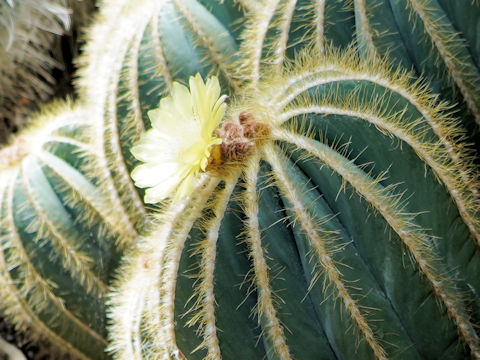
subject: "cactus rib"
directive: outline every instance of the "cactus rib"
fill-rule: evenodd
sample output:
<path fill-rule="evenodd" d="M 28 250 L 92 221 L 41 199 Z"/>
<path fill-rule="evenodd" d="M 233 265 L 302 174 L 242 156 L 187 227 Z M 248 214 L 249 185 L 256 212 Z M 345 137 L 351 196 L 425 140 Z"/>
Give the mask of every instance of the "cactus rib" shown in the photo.
<path fill-rule="evenodd" d="M 314 0 L 314 11 L 315 19 L 318 19 L 315 23 L 315 37 L 314 35 L 315 43 L 314 41 L 316 47 L 321 54 L 323 54 L 325 47 L 325 20 L 326 22 L 325 15 L 325 9 L 326 3 L 325 5 L 326 0 Z"/>
<path fill-rule="evenodd" d="M 157 340 L 159 344 L 164 343 L 166 354 L 173 354 L 181 358 L 176 344 L 175 335 L 174 303 L 175 299 L 176 282 L 175 280 L 178 275 L 180 260 L 188 234 L 196 220 L 205 206 L 209 195 L 218 184 L 220 180 L 210 179 L 206 179 L 205 188 L 198 189 L 199 197 L 193 201 L 197 204 L 197 207 L 185 213 L 180 217 L 171 220 L 176 220 L 176 222 L 172 222 L 172 226 L 166 241 L 164 253 L 160 262 L 162 265 L 162 271 L 157 281 L 160 281 L 160 303 L 161 308 L 160 312 L 161 318 L 160 334 L 164 337 Z"/>
<path fill-rule="evenodd" d="M 129 105 L 129 109 L 133 116 L 133 120 L 128 124 L 134 128 L 132 129 L 125 129 L 125 135 L 131 134 L 129 132 L 137 133 L 141 133 L 146 130 L 142 119 L 142 112 L 140 104 L 140 98 L 138 82 L 139 71 L 138 68 L 138 59 L 141 42 L 141 36 L 136 36 L 132 41 L 132 45 L 128 57 L 129 58 L 127 67 L 124 75 L 128 80 L 129 87 L 130 91 L 129 95 L 130 95 L 131 102 Z"/>
<path fill-rule="evenodd" d="M 237 91 L 239 90 L 239 85 L 237 81 L 234 77 L 229 65 L 230 60 L 229 57 L 216 49 L 215 42 L 211 36 L 206 32 L 205 32 L 192 15 L 191 11 L 185 3 L 185 0 L 173 0 L 173 2 L 180 11 L 182 15 L 186 20 L 193 33 L 198 36 L 198 43 L 207 50 L 207 54 L 203 60 L 214 64 L 218 64 L 219 69 L 232 88 Z M 225 34 L 215 34 L 215 38 L 220 38 L 225 37 Z"/>
<path fill-rule="evenodd" d="M 204 340 L 197 349 L 205 347 L 208 352 L 206 359 L 211 360 L 215 360 L 221 358 L 221 354 L 217 334 L 217 330 L 215 322 L 215 312 L 214 277 L 216 250 L 216 242 L 222 218 L 222 215 L 225 211 L 234 188 L 238 179 L 238 173 L 224 180 L 225 184 L 225 188 L 216 196 L 214 205 L 212 205 L 213 214 L 211 219 L 204 226 L 205 238 L 199 243 L 195 245 L 195 252 L 201 253 L 200 273 L 196 274 L 197 278 L 192 299 L 195 299 L 192 306 L 189 311 L 194 313 L 187 323 L 190 326 L 198 325 L 198 330 Z"/>
<path fill-rule="evenodd" d="M 274 344 L 275 355 L 284 360 L 291 360 L 292 358 L 284 335 L 284 331 L 275 308 L 275 302 L 273 298 L 273 291 L 270 285 L 269 272 L 269 267 L 266 261 L 265 257 L 268 253 L 262 247 L 262 239 L 258 219 L 259 215 L 258 202 L 257 185 L 260 159 L 258 155 L 250 158 L 246 166 L 245 175 L 244 210 L 247 218 L 245 221 L 246 237 L 246 241 L 249 247 L 249 257 L 251 258 L 253 266 L 253 282 L 255 284 L 259 299 L 256 309 L 258 320 L 266 319 L 265 332 L 266 337 Z"/>
<path fill-rule="evenodd" d="M 297 0 L 282 0 L 279 4 L 279 8 L 275 11 L 280 13 L 279 18 L 274 21 L 275 24 L 279 33 L 271 45 L 273 52 L 269 58 L 270 58 L 271 63 L 277 70 L 281 70 L 284 61 L 286 57 L 287 46 L 289 37 L 289 33 L 295 10 L 296 6 Z"/>
<path fill-rule="evenodd" d="M 367 14 L 367 7 L 366 0 L 354 0 L 355 12 L 357 30 L 357 37 L 359 42 L 358 46 L 366 51 L 373 56 L 377 56 L 378 54 L 377 50 L 372 37 L 371 29 L 369 25 L 369 20 Z"/>
<path fill-rule="evenodd" d="M 243 69 L 246 73 L 245 77 L 250 80 L 249 84 L 254 87 L 260 79 L 260 71 L 262 63 L 262 55 L 264 48 L 264 44 L 270 24 L 270 21 L 275 15 L 276 10 L 281 0 L 275 0 L 271 1 L 265 2 L 258 6 L 257 11 L 251 13 L 249 18 L 245 20 L 248 21 L 250 26 L 247 25 L 245 32 L 242 35 L 244 39 L 241 49 L 245 57 L 249 59 L 248 63 L 248 67 Z"/>
<path fill-rule="evenodd" d="M 477 123 L 480 125 L 480 109 L 478 104 L 480 103 L 480 95 L 477 91 L 480 84 L 478 77 L 480 75 L 476 69 L 471 66 L 472 60 L 461 50 L 465 47 L 464 43 L 446 24 L 442 24 L 442 16 L 446 18 L 446 14 L 440 14 L 425 0 L 408 0 L 407 4 L 418 16 L 424 26 L 425 30 L 446 66 L 454 82 L 458 87 L 463 96 Z"/>
<path fill-rule="evenodd" d="M 162 75 L 167 89 L 169 93 L 172 89 L 173 79 L 173 75 L 171 70 L 169 69 L 164 52 L 160 39 L 161 37 L 159 25 L 159 19 L 155 17 L 152 20 L 152 32 L 153 44 L 155 51 L 156 62 L 159 68 L 157 71 Z"/>
<path fill-rule="evenodd" d="M 44 189 L 47 181 L 34 162 L 24 161 L 21 172 L 25 179 L 23 183 L 25 187 L 27 195 L 27 200 L 37 215 L 30 220 L 29 230 L 37 233 L 38 242 L 42 239 L 49 239 L 61 260 L 64 267 L 73 277 L 78 279 L 81 284 L 86 286 L 87 292 L 100 293 L 107 293 L 107 287 L 105 283 L 95 275 L 91 268 L 92 259 L 91 259 L 79 249 L 79 245 L 86 241 L 81 234 L 74 230 L 73 221 L 68 214 L 62 207 L 60 203 L 54 205 L 48 202 L 40 192 L 36 195 L 32 187 L 38 184 Z M 45 207 L 47 204 L 51 206 L 55 206 L 55 215 L 48 213 Z M 65 230 L 70 230 L 71 235 Z M 41 195 L 41 199 L 36 197 Z"/>

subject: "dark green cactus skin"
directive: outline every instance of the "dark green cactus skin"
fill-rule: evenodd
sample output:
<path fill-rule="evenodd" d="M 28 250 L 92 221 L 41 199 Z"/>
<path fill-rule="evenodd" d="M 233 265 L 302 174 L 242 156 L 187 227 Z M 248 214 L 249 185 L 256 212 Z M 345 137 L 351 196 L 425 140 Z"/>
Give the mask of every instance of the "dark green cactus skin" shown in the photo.
<path fill-rule="evenodd" d="M 111 212 L 112 207 L 108 196 L 98 188 L 97 179 L 89 177 L 90 160 L 95 157 L 95 150 L 88 142 L 88 110 L 72 109 L 70 105 L 55 104 L 35 117 L 32 126 L 21 133 L 12 145 L 2 150 L 2 164 L 0 168 L 0 245 L 0 278 L 2 290 L 0 296 L 1 311 L 33 340 L 41 339 L 52 344 L 53 355 L 62 356 L 67 354 L 76 359 L 106 359 L 105 320 L 105 297 L 111 275 L 117 264 L 127 237 L 117 214 Z M 120 240 L 123 236 L 124 241 L 122 247 Z"/>
<path fill-rule="evenodd" d="M 433 91 L 461 104 L 458 115 L 463 117 L 465 126 L 472 132 L 478 133 L 478 125 L 480 121 L 479 103 L 480 97 L 480 72 L 478 32 L 477 28 L 480 17 L 480 7 L 478 2 L 472 1 L 455 2 L 446 0 L 438 1 L 411 1 L 367 1 L 355 1 L 356 20 L 364 15 L 365 27 L 357 26 L 358 41 L 365 44 L 365 37 L 370 36 L 372 40 L 371 45 L 362 46 L 361 50 L 372 51 L 367 47 L 373 47 L 379 55 L 386 56 L 408 68 L 413 69 L 418 76 L 422 75 L 428 82 Z"/>

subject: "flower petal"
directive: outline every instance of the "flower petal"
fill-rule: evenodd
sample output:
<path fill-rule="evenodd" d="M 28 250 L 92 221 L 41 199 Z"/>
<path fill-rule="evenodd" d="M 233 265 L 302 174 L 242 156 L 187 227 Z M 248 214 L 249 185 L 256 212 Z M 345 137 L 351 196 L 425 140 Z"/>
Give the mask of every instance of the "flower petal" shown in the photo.
<path fill-rule="evenodd" d="M 174 191 L 178 184 L 177 179 L 171 179 L 167 181 L 150 188 L 145 191 L 145 195 L 144 199 L 146 203 L 156 203 L 161 201 L 170 195 Z"/>
<path fill-rule="evenodd" d="M 135 167 L 131 174 L 132 179 L 135 181 L 135 185 L 139 187 L 152 187 L 175 178 L 176 178 L 177 184 L 181 179 L 182 170 L 179 163 L 175 162 L 164 162 L 160 163 L 147 163 L 139 165 Z"/>
<path fill-rule="evenodd" d="M 178 152 L 181 145 L 179 143 L 176 138 L 169 138 L 154 129 L 151 129 L 143 134 L 141 140 L 134 146 L 130 150 L 134 157 L 143 162 L 163 162 L 173 158 L 176 151 Z"/>

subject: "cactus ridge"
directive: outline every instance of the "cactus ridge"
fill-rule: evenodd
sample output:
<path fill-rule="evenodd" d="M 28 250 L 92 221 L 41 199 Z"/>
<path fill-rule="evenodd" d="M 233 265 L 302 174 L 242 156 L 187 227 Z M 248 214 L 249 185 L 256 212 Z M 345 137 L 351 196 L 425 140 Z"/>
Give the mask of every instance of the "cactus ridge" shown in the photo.
<path fill-rule="evenodd" d="M 464 351 L 474 358 L 480 357 L 480 342 L 474 326 L 478 311 L 461 289 L 471 287 L 478 293 L 480 285 L 473 275 L 480 249 L 478 241 L 479 228 L 473 157 L 457 142 L 464 134 L 444 112 L 448 107 L 430 95 L 423 82 L 412 83 L 408 72 L 393 69 L 388 63 L 373 56 L 363 63 L 351 48 L 341 54 L 327 46 L 321 50 L 312 45 L 291 64 L 284 61 L 282 77 L 268 59 L 261 66 L 262 77 L 246 85 L 242 93 L 233 99 L 227 118 L 234 119 L 243 111 L 271 127 L 271 139 L 259 145 L 242 169 L 223 174 L 222 181 L 211 174 L 210 185 L 200 184 L 190 201 L 168 205 L 165 214 L 158 215 L 159 226 L 151 236 L 144 236 L 122 273 L 111 316 L 115 319 L 127 305 L 137 307 L 128 311 L 130 319 L 116 320 L 111 335 L 116 355 L 128 357 L 127 344 L 137 344 L 136 354 L 171 358 L 228 358 L 236 353 L 229 332 L 248 331 L 243 337 L 253 336 L 254 330 L 233 330 L 228 324 L 219 295 L 233 291 L 231 283 L 223 283 L 224 247 L 229 240 L 245 247 L 248 269 L 242 268 L 247 288 L 237 310 L 254 298 L 250 311 L 260 326 L 260 345 L 250 351 L 290 360 L 307 351 L 301 340 L 289 328 L 296 325 L 288 314 L 298 310 L 292 303 L 292 293 L 284 287 L 296 286 L 281 279 L 288 274 L 273 259 L 281 250 L 272 245 L 269 231 L 289 233 L 300 256 L 306 282 L 297 302 L 308 301 L 318 314 L 329 317 L 338 312 L 328 323 L 343 323 L 337 335 L 323 321 L 312 333 L 325 343 L 324 356 L 363 356 L 383 359 L 400 356 L 420 358 L 431 352 L 441 356 L 443 349 L 424 348 L 417 342 L 418 330 L 405 315 L 406 307 L 384 278 L 375 273 L 375 266 L 355 259 L 357 255 L 372 258 L 361 250 L 363 240 L 350 238 L 351 229 L 342 215 L 335 215 L 332 198 L 348 202 L 345 192 L 365 201 L 364 210 L 372 214 L 375 222 L 380 220 L 396 247 L 407 250 L 414 277 L 402 269 L 412 286 L 424 289 L 415 296 L 426 297 L 420 303 L 435 311 L 444 331 L 434 336 L 459 338 L 469 350 L 448 350 L 451 354 Z M 326 121 L 333 115 L 348 119 L 352 127 L 365 121 L 375 131 L 400 144 L 396 152 L 406 146 L 427 169 L 423 176 L 435 182 L 455 205 L 462 220 L 462 235 L 454 240 L 467 249 L 469 262 L 451 255 L 447 245 L 453 234 L 438 239 L 436 224 L 432 229 L 422 215 L 428 204 L 420 203 L 411 197 L 411 190 L 399 183 L 394 165 L 378 164 L 380 171 L 363 162 L 364 152 L 325 132 Z M 148 286 L 134 302 L 126 290 L 136 286 L 139 275 Z M 280 201 L 278 220 L 269 222 L 265 203 Z M 346 345 L 345 331 L 355 333 L 355 345 Z M 231 226 L 230 217 L 240 218 L 240 229 Z M 340 120 L 327 122 L 334 130 Z M 135 334 L 136 339 L 125 339 L 125 334 Z M 448 143 L 437 136 L 447 133 Z M 326 190 L 329 186 L 338 189 L 336 194 Z M 130 274 L 135 268 L 142 275 Z M 324 171 L 331 176 L 316 176 Z M 308 316 L 299 310 L 297 317 Z M 182 279 L 186 272 L 190 280 Z"/>
<path fill-rule="evenodd" d="M 194 11 L 205 11 L 202 7 L 198 6 L 196 1 L 187 1 L 173 0 L 173 3 L 184 18 L 189 29 L 193 36 L 195 40 L 194 44 L 198 47 L 205 50 L 205 54 L 201 60 L 202 63 L 206 63 L 213 68 L 218 67 L 218 72 L 220 72 L 233 90 L 238 90 L 239 86 L 232 70 L 232 58 L 235 52 L 235 46 L 230 38 L 230 34 L 226 33 L 214 33 L 206 26 L 198 21 L 194 15 Z"/>
<path fill-rule="evenodd" d="M 124 358 L 141 358 L 144 350 L 140 345 L 143 341 L 140 332 L 130 331 L 132 322 L 140 326 L 143 319 L 142 310 L 138 306 L 143 306 L 142 302 L 145 298 L 149 298 L 159 305 L 149 312 L 157 326 L 146 325 L 147 337 L 152 339 L 152 346 L 149 350 L 150 356 L 154 357 L 166 354 L 176 357 L 180 356 L 175 340 L 173 307 L 174 308 L 176 277 L 178 272 L 178 268 L 185 241 L 179 236 L 188 234 L 194 222 L 200 215 L 205 205 L 205 194 L 213 191 L 218 184 L 218 180 L 206 178 L 196 189 L 195 193 L 200 195 L 192 200 L 200 201 L 197 208 L 191 206 L 187 208 L 184 202 L 166 209 L 157 220 L 160 225 L 156 232 L 160 238 L 166 240 L 159 243 L 142 243 L 141 253 L 145 254 L 137 258 L 135 250 L 124 261 L 124 266 L 119 274 L 115 289 L 139 285 L 140 292 L 130 292 L 131 297 L 125 298 L 125 292 L 115 292 L 111 298 L 111 318 L 116 320 L 120 318 L 123 320 L 113 322 L 110 334 L 111 343 L 110 350 L 115 351 L 118 356 Z M 130 348 L 123 347 L 124 344 L 136 344 Z M 161 290 L 157 295 L 156 286 Z M 161 268 L 154 265 L 162 263 Z M 132 274 L 136 279 L 130 279 Z M 138 271 L 132 271 L 132 267 Z"/>
<path fill-rule="evenodd" d="M 478 90 L 480 86 L 480 73 L 473 60 L 469 52 L 465 47 L 465 40 L 453 29 L 451 24 L 445 13 L 431 6 L 432 1 L 418 0 L 410 0 L 406 3 L 412 12 L 411 15 L 414 20 L 414 22 L 420 20 L 423 24 L 425 35 L 427 35 L 433 47 L 437 49 L 438 53 L 438 61 L 443 61 L 453 82 L 455 83 L 463 96 L 468 107 L 475 118 L 477 124 L 480 124 L 480 110 L 478 106 L 480 102 L 480 93 Z"/>
<path fill-rule="evenodd" d="M 206 348 L 208 352 L 206 358 L 210 360 L 217 359 L 221 357 L 219 342 L 217 334 L 215 310 L 214 278 L 216 251 L 216 242 L 221 224 L 222 220 L 222 215 L 225 211 L 238 180 L 239 174 L 235 176 L 225 179 L 225 188 L 220 191 L 216 196 L 214 204 L 210 205 L 212 210 L 212 217 L 201 227 L 204 234 L 204 239 L 195 245 L 194 253 L 200 254 L 201 258 L 198 274 L 195 274 L 196 280 L 194 291 L 191 298 L 193 303 L 189 311 L 192 315 L 186 324 L 189 326 L 198 326 L 198 333 L 205 339 L 196 349 Z"/>
<path fill-rule="evenodd" d="M 259 214 L 257 189 L 258 175 L 260 168 L 260 163 L 258 155 L 252 157 L 246 167 L 245 176 L 244 210 L 246 217 L 244 228 L 250 230 L 245 233 L 245 240 L 248 245 L 249 251 L 248 255 L 252 262 L 254 271 L 250 277 L 250 282 L 255 285 L 258 296 L 258 303 L 255 311 L 258 319 L 266 318 L 267 320 L 265 335 L 271 342 L 276 344 L 273 348 L 277 356 L 281 359 L 291 359 L 291 355 L 284 334 L 284 329 L 277 315 L 276 305 L 281 299 L 276 300 L 274 292 L 270 285 L 269 273 L 271 270 L 265 258 L 268 254 L 267 250 L 262 247 L 262 237 L 258 221 Z"/>
<path fill-rule="evenodd" d="M 274 18 L 276 9 L 282 0 L 274 0 L 257 6 L 257 11 L 251 12 L 245 20 L 246 24 L 244 32 L 242 34 L 242 41 L 240 49 L 245 59 L 249 59 L 246 62 L 241 59 L 239 61 L 239 68 L 241 72 L 242 78 L 247 79 L 251 86 L 255 86 L 260 78 L 260 71 L 265 40 L 270 26 L 270 21 Z"/>

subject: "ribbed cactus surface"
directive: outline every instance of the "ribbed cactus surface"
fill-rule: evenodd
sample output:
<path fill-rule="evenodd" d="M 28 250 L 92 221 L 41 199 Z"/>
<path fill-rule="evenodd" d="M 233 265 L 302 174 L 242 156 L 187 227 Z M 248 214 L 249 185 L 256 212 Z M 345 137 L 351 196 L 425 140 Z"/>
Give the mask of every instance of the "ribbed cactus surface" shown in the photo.
<path fill-rule="evenodd" d="M 478 1 L 426 0 L 348 0 L 344 1 L 328 0 L 277 0 L 258 2 L 251 28 L 251 37 L 257 39 L 251 51 L 269 56 L 263 58 L 263 62 L 281 63 L 281 53 L 279 49 L 285 49 L 290 56 L 304 45 L 314 41 L 321 48 L 332 43 L 336 46 L 345 46 L 352 42 L 358 47 L 360 53 L 386 57 L 412 71 L 415 77 L 421 76 L 428 81 L 428 85 L 433 92 L 441 94 L 452 102 L 458 102 L 463 124 L 472 132 L 478 133 L 480 93 L 479 89 L 480 69 L 480 50 L 478 38 L 478 24 L 480 16 L 480 5 Z"/>
<path fill-rule="evenodd" d="M 253 124 L 269 130 L 242 161 L 214 166 L 201 175 L 198 185 L 187 200 L 171 203 L 158 218 L 158 224 L 151 234 L 144 237 L 119 276 L 120 289 L 113 297 L 113 329 L 111 336 L 118 359 L 186 358 L 191 359 L 333 359 L 340 358 L 455 359 L 480 358 L 480 344 L 476 327 L 479 320 L 479 231 L 478 204 L 471 180 L 473 171 L 461 147 L 451 141 L 462 161 L 452 158 L 448 148 L 433 130 L 436 125 L 455 138 L 462 135 L 451 119 L 441 115 L 443 108 L 422 86 L 409 84 L 408 75 L 374 59 L 361 61 L 352 51 L 340 52 L 326 49 L 301 53 L 290 66 L 259 69 L 262 76 L 232 99 L 225 121 L 245 130 Z M 345 72 L 358 79 L 344 78 Z"/>
<path fill-rule="evenodd" d="M 2 314 L 27 333 L 30 338 L 49 341 L 59 356 L 67 354 L 76 359 L 104 359 L 106 343 L 105 334 L 105 298 L 110 277 L 129 235 L 118 212 L 112 212 L 112 204 L 109 196 L 98 188 L 99 178 L 93 178 L 87 175 L 91 170 L 91 163 L 97 152 L 88 139 L 92 119 L 88 110 L 57 102 L 32 119 L 32 125 L 13 139 L 11 144 L 0 150 L 0 278 L 1 285 L 0 304 Z"/>
<path fill-rule="evenodd" d="M 421 0 L 387 1 L 354 0 L 357 37 L 362 49 L 382 55 L 386 54 L 408 68 L 413 68 L 417 74 L 421 74 L 428 79 L 432 88 L 436 92 L 449 96 L 464 104 L 477 123 L 477 130 L 480 123 L 480 48 L 478 40 L 478 23 L 480 19 L 480 5 L 477 1 Z M 473 125 L 465 118 L 465 124 Z"/>

